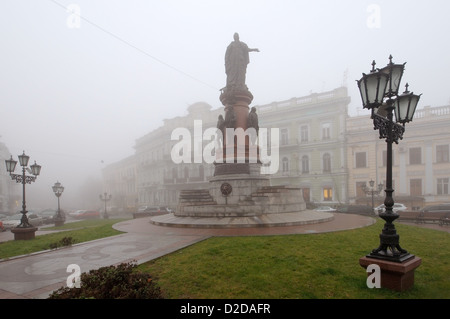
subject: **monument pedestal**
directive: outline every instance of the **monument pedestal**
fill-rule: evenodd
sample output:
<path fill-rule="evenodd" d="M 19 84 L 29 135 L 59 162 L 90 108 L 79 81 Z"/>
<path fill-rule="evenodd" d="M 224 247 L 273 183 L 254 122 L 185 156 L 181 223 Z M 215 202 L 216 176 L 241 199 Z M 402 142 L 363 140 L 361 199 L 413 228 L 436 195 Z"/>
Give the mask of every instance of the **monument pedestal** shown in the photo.
<path fill-rule="evenodd" d="M 403 262 L 393 262 L 380 259 L 372 258 L 366 256 L 359 259 L 359 262 L 362 267 L 366 269 L 369 265 L 374 264 L 379 265 L 381 274 L 380 272 L 381 287 L 386 288 L 397 291 L 404 291 L 409 289 L 413 287 L 414 283 L 414 273 L 416 268 L 420 266 L 421 262 L 421 258 L 415 256 Z"/>
<path fill-rule="evenodd" d="M 334 218 L 333 214 L 328 213 L 306 212 L 306 205 L 300 188 L 285 186 L 271 186 L 269 176 L 261 173 L 262 164 L 259 158 L 259 146 L 256 142 L 258 123 L 254 109 L 249 121 L 249 105 L 254 97 L 246 87 L 226 87 L 219 98 L 224 106 L 225 118 L 222 124 L 218 124 L 218 128 L 222 130 L 223 144 L 216 152 L 216 158 L 213 177 L 209 181 L 209 189 L 181 190 L 177 208 L 173 215 L 169 214 L 152 218 L 151 223 L 159 225 L 181 227 L 204 227 L 213 228 L 236 227 L 260 227 L 289 226 L 328 221 Z"/>
<path fill-rule="evenodd" d="M 25 227 L 23 228 L 18 227 L 10 229 L 13 234 L 14 232 L 14 239 L 17 240 L 27 240 L 34 239 L 35 237 L 35 232 L 36 232 L 38 228 L 36 227 Z"/>

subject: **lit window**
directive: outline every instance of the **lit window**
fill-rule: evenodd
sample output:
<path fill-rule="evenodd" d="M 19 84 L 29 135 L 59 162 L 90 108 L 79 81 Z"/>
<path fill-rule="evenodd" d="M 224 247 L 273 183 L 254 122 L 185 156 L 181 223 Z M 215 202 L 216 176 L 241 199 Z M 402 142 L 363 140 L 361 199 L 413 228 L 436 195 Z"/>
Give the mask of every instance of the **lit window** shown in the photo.
<path fill-rule="evenodd" d="M 332 188 L 324 188 L 323 191 L 323 195 L 324 201 L 332 201 Z"/>

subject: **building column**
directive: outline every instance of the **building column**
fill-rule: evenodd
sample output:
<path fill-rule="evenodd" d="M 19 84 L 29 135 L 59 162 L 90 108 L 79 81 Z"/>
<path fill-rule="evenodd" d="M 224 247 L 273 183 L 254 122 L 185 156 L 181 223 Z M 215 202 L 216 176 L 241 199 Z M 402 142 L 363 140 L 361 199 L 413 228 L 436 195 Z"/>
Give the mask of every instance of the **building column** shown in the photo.
<path fill-rule="evenodd" d="M 397 195 L 406 195 L 407 193 L 407 188 L 406 159 L 406 155 L 407 153 L 406 148 L 399 148 L 399 177 L 398 184 Z"/>
<path fill-rule="evenodd" d="M 429 140 L 425 142 L 425 152 L 424 156 L 425 164 L 425 187 L 424 194 L 434 194 L 433 189 L 433 142 Z"/>

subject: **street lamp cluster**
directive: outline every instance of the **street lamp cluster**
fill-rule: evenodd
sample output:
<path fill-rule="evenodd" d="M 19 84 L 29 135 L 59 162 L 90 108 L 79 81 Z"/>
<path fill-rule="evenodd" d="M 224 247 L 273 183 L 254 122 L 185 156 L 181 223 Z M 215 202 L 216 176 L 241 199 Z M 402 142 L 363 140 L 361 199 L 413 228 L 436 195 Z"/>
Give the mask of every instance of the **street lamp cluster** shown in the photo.
<path fill-rule="evenodd" d="M 375 181 L 371 180 L 369 182 L 370 187 L 367 187 L 367 185 L 365 182 L 361 187 L 361 188 L 364 192 L 367 195 L 371 195 L 372 199 L 372 209 L 374 209 L 374 198 L 375 194 L 377 197 L 381 192 L 383 188 L 383 184 L 381 183 L 376 186 L 378 187 L 375 187 Z"/>
<path fill-rule="evenodd" d="M 12 179 L 18 183 L 22 183 L 23 187 L 22 215 L 20 224 L 11 231 L 15 233 L 15 239 L 31 239 L 35 237 L 34 235 L 37 228 L 30 224 L 27 215 L 25 189 L 25 184 L 30 184 L 35 181 L 41 170 L 41 166 L 35 163 L 27 168 L 30 157 L 23 152 L 23 154 L 18 156 L 19 162 L 22 167 L 22 174 L 14 174 L 17 163 L 12 157 L 5 161 L 7 171 L 10 175 Z M 65 216 L 61 213 L 60 204 L 60 198 L 64 190 L 64 186 L 58 181 L 51 187 L 58 200 L 58 208 L 54 220 L 56 226 L 62 226 L 65 221 Z M 100 200 L 105 202 L 104 218 L 108 220 L 108 216 L 106 206 L 107 201 L 111 200 L 112 195 L 108 195 L 105 191 L 104 196 L 100 195 Z M 33 175 L 33 176 L 26 175 L 27 172 Z"/>
<path fill-rule="evenodd" d="M 22 215 L 21 222 L 16 228 L 29 229 L 30 233 L 35 227 L 29 223 L 27 215 L 26 205 L 25 184 L 30 184 L 35 181 L 41 170 L 41 166 L 35 163 L 28 168 L 28 163 L 30 157 L 23 152 L 23 154 L 18 156 L 19 162 L 22 167 L 22 174 L 12 174 L 15 170 L 17 163 L 12 157 L 8 160 L 5 160 L 6 168 L 12 179 L 18 183 L 22 183 L 23 187 L 22 212 L 21 210 Z M 58 181 L 52 188 L 54 193 L 58 198 L 58 209 L 57 213 L 55 217 L 55 226 L 61 226 L 64 222 L 64 218 L 61 214 L 59 199 L 63 192 L 64 188 Z M 26 175 L 26 172 L 31 173 L 33 176 Z"/>
<path fill-rule="evenodd" d="M 35 181 L 41 170 L 41 166 L 35 163 L 28 168 L 28 164 L 30 157 L 23 152 L 23 154 L 18 156 L 20 166 L 22 166 L 22 174 L 14 174 L 15 169 L 17 162 L 12 157 L 8 160 L 5 160 L 6 168 L 12 179 L 18 183 L 22 184 L 23 195 L 22 206 L 22 215 L 20 224 L 16 227 L 17 231 L 13 233 L 15 233 L 15 239 L 29 239 L 34 238 L 35 231 L 38 229 L 29 223 L 27 215 L 26 203 L 25 194 L 25 186 L 27 183 L 30 184 Z M 26 175 L 26 171 L 27 172 L 33 175 L 33 176 Z"/>
<path fill-rule="evenodd" d="M 386 260 L 396 262 L 402 262 L 413 257 L 415 257 L 400 247 L 399 240 L 399 236 L 396 231 L 393 221 L 399 217 L 398 213 L 393 212 L 394 200 L 392 196 L 394 191 L 392 187 L 392 143 L 398 144 L 399 139 L 403 139 L 403 134 L 405 130 L 405 123 L 412 121 L 415 111 L 421 95 L 414 94 L 408 90 L 408 84 L 406 84 L 406 90 L 402 94 L 398 94 L 399 89 L 404 70 L 405 64 L 394 64 L 390 55 L 388 65 L 380 69 L 375 69 L 375 60 L 372 64 L 372 69 L 369 74 L 363 74 L 362 78 L 357 82 L 364 108 L 371 110 L 371 117 L 373 120 L 374 128 L 379 130 L 380 139 L 384 138 L 387 143 L 387 152 L 386 167 L 385 212 L 378 214 L 386 222 L 380 236 L 380 243 L 379 247 L 373 250 L 368 257 Z M 395 113 L 395 122 L 392 118 Z"/>
<path fill-rule="evenodd" d="M 58 208 L 57 213 L 54 220 L 55 222 L 55 226 L 62 226 L 64 223 L 65 219 L 62 215 L 60 209 L 60 197 L 62 194 L 64 190 L 64 188 L 58 180 L 52 187 L 52 189 L 53 191 L 58 200 Z"/>
<path fill-rule="evenodd" d="M 22 167 L 22 174 L 12 174 L 15 170 L 17 163 L 12 157 L 8 160 L 5 160 L 7 172 L 9 173 L 12 179 L 18 183 L 22 183 L 23 194 L 22 209 L 21 213 L 22 213 L 21 223 L 16 227 L 23 228 L 33 227 L 28 221 L 27 215 L 25 195 L 25 186 L 27 183 L 30 184 L 35 181 L 41 170 L 41 166 L 36 164 L 36 162 L 28 168 L 28 163 L 30 157 L 23 152 L 23 154 L 18 156 L 19 162 Z M 30 172 L 33 176 L 26 175 L 26 172 Z"/>
<path fill-rule="evenodd" d="M 34 234 L 37 228 L 30 224 L 27 215 L 26 203 L 25 186 L 26 184 L 30 184 L 35 181 L 41 170 L 41 166 L 35 163 L 27 168 L 30 157 L 23 152 L 23 154 L 18 156 L 19 162 L 22 167 L 22 174 L 14 174 L 17 163 L 12 157 L 5 161 L 7 171 L 10 175 L 12 179 L 18 183 L 22 183 L 23 188 L 22 205 L 22 215 L 20 224 L 11 231 L 15 233 L 15 239 L 31 239 L 35 237 Z M 64 186 L 58 181 L 51 187 L 58 200 L 58 208 L 54 220 L 56 226 L 62 226 L 65 221 L 65 216 L 61 213 L 60 204 L 60 198 L 64 190 Z M 100 199 L 105 202 L 104 218 L 107 219 L 108 215 L 106 209 L 106 202 L 112 199 L 112 195 L 108 195 L 105 191 L 103 198 L 100 194 Z M 26 175 L 27 172 L 34 176 Z"/>

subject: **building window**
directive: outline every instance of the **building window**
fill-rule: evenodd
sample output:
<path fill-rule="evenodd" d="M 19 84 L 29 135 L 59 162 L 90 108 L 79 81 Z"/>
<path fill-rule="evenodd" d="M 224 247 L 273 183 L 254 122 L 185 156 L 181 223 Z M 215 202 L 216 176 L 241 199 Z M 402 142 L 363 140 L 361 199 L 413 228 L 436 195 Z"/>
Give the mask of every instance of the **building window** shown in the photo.
<path fill-rule="evenodd" d="M 328 187 L 324 187 L 326 188 L 323 188 L 323 195 L 324 201 L 332 201 L 332 188 Z"/>
<path fill-rule="evenodd" d="M 357 152 L 355 155 L 355 167 L 358 168 L 363 168 L 367 167 L 366 154 L 366 152 Z"/>
<path fill-rule="evenodd" d="M 329 153 L 325 153 L 323 156 L 323 172 L 331 172 L 331 157 Z"/>
<path fill-rule="evenodd" d="M 327 140 L 331 138 L 331 125 L 330 123 L 326 123 L 322 125 L 322 138 L 323 140 Z"/>
<path fill-rule="evenodd" d="M 363 189 L 363 186 L 367 185 L 366 182 L 356 182 L 356 197 L 358 198 L 362 197 L 366 197 L 366 194 Z"/>
<path fill-rule="evenodd" d="M 448 163 L 449 161 L 449 145 L 437 145 L 436 148 L 436 162 L 439 163 Z"/>
<path fill-rule="evenodd" d="M 280 145 L 288 145 L 288 137 L 289 139 L 288 133 L 288 129 L 281 129 L 280 132 Z"/>
<path fill-rule="evenodd" d="M 415 196 L 421 196 L 422 194 L 422 180 L 420 179 L 411 179 L 410 182 L 410 195 Z"/>
<path fill-rule="evenodd" d="M 261 150 L 261 148 L 264 148 L 266 150 L 270 150 L 272 141 L 271 140 L 272 137 L 271 132 L 271 128 L 267 127 L 267 129 L 260 130 L 258 134 L 258 138 L 256 142 Z"/>
<path fill-rule="evenodd" d="M 309 138 L 309 134 L 308 127 L 307 125 L 302 125 L 300 128 L 300 138 L 301 142 L 308 142 Z"/>
<path fill-rule="evenodd" d="M 437 181 L 437 194 L 440 195 L 448 195 L 449 193 L 449 178 L 438 178 Z"/>
<path fill-rule="evenodd" d="M 282 172 L 285 173 L 289 171 L 289 161 L 287 157 L 284 157 L 282 160 Z"/>
<path fill-rule="evenodd" d="M 409 163 L 412 164 L 420 164 L 422 163 L 421 156 L 421 148 L 419 147 L 415 148 L 410 148 L 409 151 Z"/>
<path fill-rule="evenodd" d="M 309 172 L 309 157 L 307 155 L 303 155 L 305 156 L 302 156 L 302 173 L 304 174 L 308 174 Z"/>

